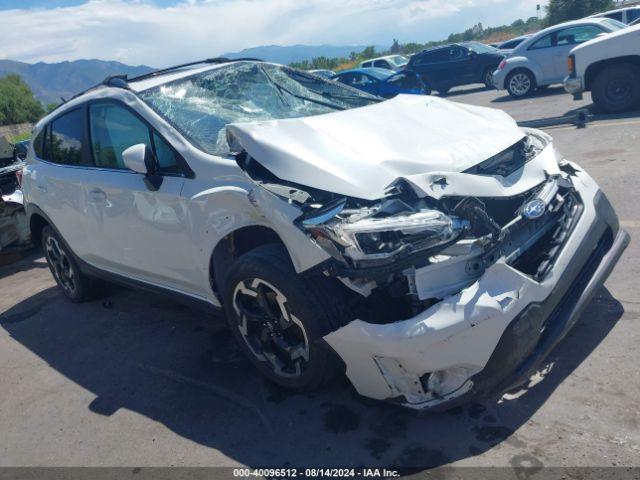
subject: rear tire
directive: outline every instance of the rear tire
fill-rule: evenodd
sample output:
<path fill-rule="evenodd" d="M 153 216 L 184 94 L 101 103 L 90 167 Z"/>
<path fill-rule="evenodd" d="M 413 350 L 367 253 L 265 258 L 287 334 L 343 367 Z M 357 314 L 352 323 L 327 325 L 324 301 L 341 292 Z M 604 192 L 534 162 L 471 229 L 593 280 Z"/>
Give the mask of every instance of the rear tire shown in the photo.
<path fill-rule="evenodd" d="M 631 110 L 640 106 L 640 68 L 632 64 L 620 64 L 608 66 L 599 73 L 593 82 L 592 87 L 592 97 L 596 106 L 607 113 L 620 113 Z"/>
<path fill-rule="evenodd" d="M 226 277 L 223 296 L 227 321 L 233 335 L 248 358 L 263 375 L 273 382 L 283 387 L 299 391 L 313 390 L 328 383 L 345 370 L 338 356 L 323 339 L 325 335 L 335 330 L 349 321 L 343 290 L 326 278 L 320 277 L 310 280 L 296 273 L 285 248 L 277 243 L 259 247 L 243 255 L 232 264 Z"/>
<path fill-rule="evenodd" d="M 505 84 L 509 95 L 515 98 L 523 98 L 533 93 L 536 88 L 536 82 L 532 73 L 527 70 L 520 69 L 512 72 L 507 76 Z"/>
<path fill-rule="evenodd" d="M 494 86 L 493 79 L 493 72 L 496 68 L 488 68 L 483 74 L 483 82 L 485 85 L 487 89 L 491 90 L 495 88 Z"/>
<path fill-rule="evenodd" d="M 47 225 L 42 230 L 41 237 L 43 250 L 50 270 L 56 282 L 66 297 L 71 301 L 75 303 L 79 303 L 92 299 L 94 292 L 92 279 L 88 276 L 82 273 L 72 253 L 69 249 L 66 244 L 52 228 Z"/>

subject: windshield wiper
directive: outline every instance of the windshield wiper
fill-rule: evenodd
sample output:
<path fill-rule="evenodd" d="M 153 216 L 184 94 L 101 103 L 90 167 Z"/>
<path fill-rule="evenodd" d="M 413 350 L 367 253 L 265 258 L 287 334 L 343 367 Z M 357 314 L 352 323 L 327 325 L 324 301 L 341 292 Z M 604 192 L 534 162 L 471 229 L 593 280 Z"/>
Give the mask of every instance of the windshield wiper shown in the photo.
<path fill-rule="evenodd" d="M 261 66 L 261 69 L 269 81 L 278 89 L 280 93 L 284 92 L 293 97 L 304 101 L 308 101 L 317 104 L 321 105 L 337 110 L 345 110 L 346 108 L 335 104 L 312 98 L 294 93 L 271 78 L 271 77 Z"/>

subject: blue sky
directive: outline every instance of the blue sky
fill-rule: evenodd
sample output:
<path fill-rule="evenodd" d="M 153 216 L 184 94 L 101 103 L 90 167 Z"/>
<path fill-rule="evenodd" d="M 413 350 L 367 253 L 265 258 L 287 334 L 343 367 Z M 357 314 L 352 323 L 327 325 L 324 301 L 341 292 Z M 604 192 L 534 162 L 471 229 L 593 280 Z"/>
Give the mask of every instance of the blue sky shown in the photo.
<path fill-rule="evenodd" d="M 73 6 L 81 5 L 81 4 L 86 3 L 86 0 L 0 0 L 0 10 L 15 9 L 44 8 L 49 8 Z M 148 3 L 152 3 L 159 6 L 169 6 L 181 3 L 179 0 L 149 0 Z"/>
<path fill-rule="evenodd" d="M 0 31 L 0 57 L 29 62 L 54 62 L 84 58 L 115 60 L 134 65 L 145 64 L 160 67 L 196 58 L 204 58 L 259 45 L 327 44 L 342 45 L 390 45 L 392 40 L 424 42 L 446 38 L 449 33 L 462 31 L 480 22 L 487 26 L 499 25 L 536 15 L 536 3 L 547 3 L 542 0 L 0 0 L 0 18 L 4 27 Z"/>

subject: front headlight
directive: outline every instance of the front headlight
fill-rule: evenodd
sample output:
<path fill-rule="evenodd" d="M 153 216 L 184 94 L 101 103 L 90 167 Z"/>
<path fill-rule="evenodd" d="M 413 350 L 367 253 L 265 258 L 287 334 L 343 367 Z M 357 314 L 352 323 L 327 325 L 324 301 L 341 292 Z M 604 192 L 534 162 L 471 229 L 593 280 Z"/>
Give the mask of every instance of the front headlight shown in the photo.
<path fill-rule="evenodd" d="M 355 210 L 345 209 L 343 203 L 307 216 L 300 222 L 301 226 L 315 238 L 321 246 L 327 247 L 326 240 L 330 240 L 336 249 L 332 253 L 338 251 L 355 262 L 378 261 L 390 259 L 402 254 L 409 254 L 446 245 L 457 239 L 468 226 L 467 222 L 433 209 L 423 209 L 415 211 L 403 212 L 390 215 L 382 208 L 367 208 Z"/>

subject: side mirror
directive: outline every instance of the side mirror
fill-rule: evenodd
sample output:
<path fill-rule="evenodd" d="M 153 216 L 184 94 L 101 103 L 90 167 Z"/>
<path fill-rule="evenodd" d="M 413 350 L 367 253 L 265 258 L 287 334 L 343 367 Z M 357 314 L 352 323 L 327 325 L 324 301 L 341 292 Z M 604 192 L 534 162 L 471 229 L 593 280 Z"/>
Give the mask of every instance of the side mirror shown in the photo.
<path fill-rule="evenodd" d="M 160 187 L 162 183 L 162 176 L 157 173 L 159 168 L 157 159 L 151 150 L 146 144 L 136 144 L 126 149 L 122 154 L 124 165 L 132 171 L 145 175 L 145 183 L 150 190 L 157 191 Z"/>

